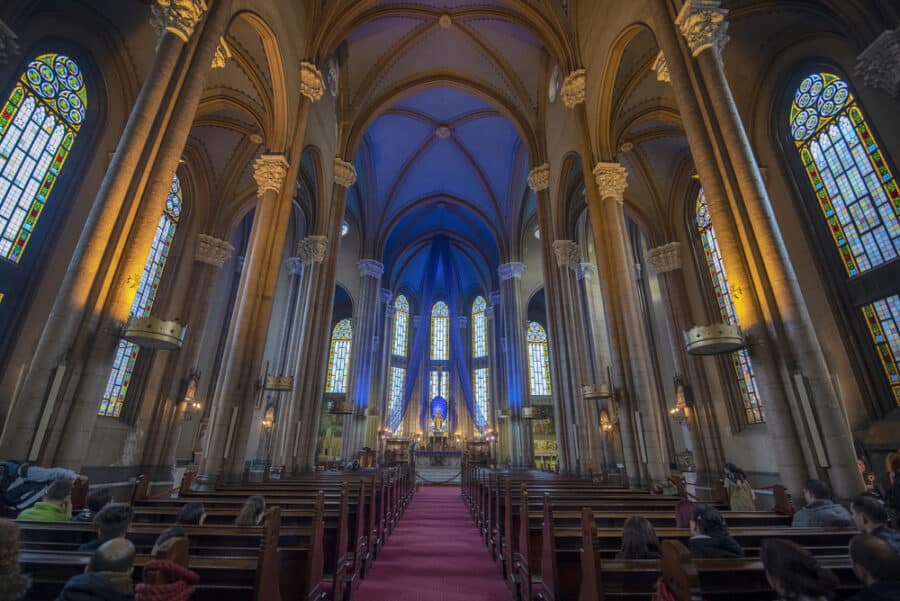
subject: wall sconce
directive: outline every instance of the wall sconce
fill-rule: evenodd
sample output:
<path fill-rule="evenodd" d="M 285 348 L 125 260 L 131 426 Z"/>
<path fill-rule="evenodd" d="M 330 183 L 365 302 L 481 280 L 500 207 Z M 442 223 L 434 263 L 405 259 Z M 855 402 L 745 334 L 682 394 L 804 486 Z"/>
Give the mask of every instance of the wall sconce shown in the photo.
<path fill-rule="evenodd" d="M 608 413 L 604 408 L 600 413 L 600 430 L 607 433 L 612 431 L 613 427 Z"/>
<path fill-rule="evenodd" d="M 193 411 L 197 411 L 198 413 L 202 408 L 202 404 L 199 402 L 195 401 L 193 402 L 192 402 L 190 406 Z"/>
<path fill-rule="evenodd" d="M 261 425 L 264 430 L 268 432 L 273 428 L 274 424 L 274 409 L 270 406 L 265 412 L 263 417 L 261 420 Z"/>

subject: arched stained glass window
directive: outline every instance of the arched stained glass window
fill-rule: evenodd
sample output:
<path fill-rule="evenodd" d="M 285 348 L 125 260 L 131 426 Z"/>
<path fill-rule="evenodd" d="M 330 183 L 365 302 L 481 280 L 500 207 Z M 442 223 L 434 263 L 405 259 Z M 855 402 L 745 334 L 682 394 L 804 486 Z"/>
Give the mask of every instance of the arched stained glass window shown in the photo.
<path fill-rule="evenodd" d="M 446 303 L 442 301 L 439 301 L 433 305 L 431 317 L 431 360 L 438 361 L 444 361 L 449 360 L 449 309 Z"/>
<path fill-rule="evenodd" d="M 531 320 L 528 325 L 527 336 L 527 343 L 529 364 L 530 386 L 530 395 L 535 396 L 548 396 L 552 394 L 549 361 L 549 356 L 546 331 L 540 323 Z"/>
<path fill-rule="evenodd" d="M 326 393 L 345 393 L 347 389 L 350 356 L 352 343 L 352 327 L 350 319 L 343 319 L 334 326 L 331 339 L 326 387 Z"/>
<path fill-rule="evenodd" d="M 87 95 L 81 70 L 74 60 L 62 54 L 43 54 L 32 60 L 12 90 L 0 113 L 0 258 L 16 263 L 20 261 L 72 147 L 78 132 L 86 117 Z"/>
<path fill-rule="evenodd" d="M 473 389 L 476 413 L 475 420 L 480 427 L 488 423 L 488 417 L 490 413 L 490 399 L 487 330 L 487 305 L 483 296 L 477 296 L 473 302 L 471 311 L 472 323 L 472 329 Z"/>
<path fill-rule="evenodd" d="M 848 288 L 855 277 L 881 267 L 900 254 L 900 190 L 886 159 L 847 82 L 831 72 L 809 73 L 795 91 L 790 113 L 790 131 L 821 214 L 845 270 Z M 864 323 L 879 358 L 896 404 L 900 404 L 900 296 L 894 294 L 869 302 L 871 295 L 861 304 L 854 303 L 861 312 Z M 869 295 L 853 294 L 858 299 Z"/>
<path fill-rule="evenodd" d="M 388 422 L 395 431 L 399 426 L 402 419 L 402 402 L 406 372 L 406 362 L 410 313 L 410 306 L 406 297 L 401 294 L 394 301 L 394 315 L 391 352 L 391 364 L 389 380 L 388 401 Z"/>
<path fill-rule="evenodd" d="M 714 292 L 721 318 L 725 323 L 738 325 L 737 315 L 724 265 L 710 217 L 708 206 L 702 188 L 698 195 L 695 210 L 696 223 L 709 273 L 713 284 Z M 765 421 L 749 353 L 745 348 L 731 354 L 731 361 L 740 391 L 745 420 L 749 424 L 757 424 Z"/>
<path fill-rule="evenodd" d="M 130 315 L 134 317 L 149 317 L 159 286 L 182 210 L 182 191 L 177 174 L 173 179 L 166 203 L 166 207 L 158 222 L 147 260 L 132 305 Z M 98 414 L 102 416 L 118 417 L 124 404 L 139 351 L 139 346 L 121 339 L 118 346 L 112 368 Z"/>

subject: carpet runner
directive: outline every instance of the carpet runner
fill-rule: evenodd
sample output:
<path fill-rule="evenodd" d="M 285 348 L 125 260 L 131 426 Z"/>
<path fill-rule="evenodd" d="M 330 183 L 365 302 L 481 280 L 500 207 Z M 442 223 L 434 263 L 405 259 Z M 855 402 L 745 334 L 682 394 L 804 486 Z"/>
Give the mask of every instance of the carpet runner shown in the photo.
<path fill-rule="evenodd" d="M 355 601 L 510 601 L 510 596 L 503 581 L 466 509 L 458 486 L 424 486 L 416 493 L 370 572 L 354 595 Z"/>

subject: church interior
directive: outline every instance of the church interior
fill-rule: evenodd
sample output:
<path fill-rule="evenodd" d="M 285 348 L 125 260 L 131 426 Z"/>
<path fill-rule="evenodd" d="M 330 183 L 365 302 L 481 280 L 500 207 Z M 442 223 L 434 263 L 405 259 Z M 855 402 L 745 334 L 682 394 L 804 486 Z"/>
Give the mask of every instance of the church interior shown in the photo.
<path fill-rule="evenodd" d="M 7 519 L 0 531 L 32 588 L 17 599 L 64 599 L 77 578 L 112 586 L 93 565 L 128 556 L 135 599 L 156 586 L 184 586 L 193 599 L 396 601 L 427 599 L 847 599 L 881 587 L 900 599 L 900 535 L 895 530 L 900 503 L 900 10 L 894 0 L 27 0 L 0 4 L 0 463 L 0 497 Z M 44 503 L 68 517 L 91 513 L 77 528 L 25 516 Z M 738 545 L 739 555 L 703 555 L 709 541 Z M 632 555 L 630 539 L 639 528 L 652 549 Z M 815 585 L 779 573 L 789 558 Z M 107 521 L 126 515 L 125 529 L 111 537 Z M 184 522 L 183 512 L 199 503 L 203 518 Z M 241 531 L 252 498 L 263 504 Z M 100 550 L 77 550 L 96 533 Z"/>

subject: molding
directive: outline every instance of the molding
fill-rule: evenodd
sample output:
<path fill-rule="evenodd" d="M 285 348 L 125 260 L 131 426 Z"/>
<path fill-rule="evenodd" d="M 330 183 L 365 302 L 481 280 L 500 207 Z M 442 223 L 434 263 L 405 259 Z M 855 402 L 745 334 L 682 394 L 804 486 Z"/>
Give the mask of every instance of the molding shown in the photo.
<path fill-rule="evenodd" d="M 520 262 L 511 262 L 509 263 L 501 264 L 498 268 L 498 274 L 501 281 L 504 281 L 512 279 L 521 279 L 523 273 L 525 272 L 526 268 L 525 264 Z"/>
<path fill-rule="evenodd" d="M 601 194 L 602 198 L 612 198 L 621 204 L 624 202 L 624 193 L 627 187 L 627 169 L 619 163 L 598 162 L 592 172 Z"/>
<path fill-rule="evenodd" d="M 234 250 L 233 245 L 228 242 L 206 234 L 198 234 L 194 257 L 195 261 L 210 265 L 219 268 L 229 259 L 233 256 Z"/>
<path fill-rule="evenodd" d="M 862 78 L 866 86 L 883 90 L 895 98 L 900 98 L 900 28 L 892 30 L 886 30 L 869 46 L 858 56 L 855 71 L 856 75 Z"/>
<path fill-rule="evenodd" d="M 172 33 L 186 43 L 195 31 L 196 26 L 202 18 L 208 8 L 205 0 L 158 0 L 151 8 L 151 24 L 160 36 L 167 31 Z"/>
<path fill-rule="evenodd" d="M 230 48 L 223 37 L 220 38 L 210 65 L 211 69 L 217 69 L 224 68 L 228 59 L 232 58 L 232 52 Z"/>
<path fill-rule="evenodd" d="M 312 102 L 318 101 L 324 95 L 325 87 L 323 76 L 317 67 L 313 64 L 303 60 L 300 64 L 300 93 Z"/>
<path fill-rule="evenodd" d="M 653 71 L 655 71 L 657 75 L 657 80 L 662 82 L 671 83 L 671 79 L 668 67 L 667 61 L 662 51 L 660 51 L 655 60 L 652 67 Z"/>
<path fill-rule="evenodd" d="M 354 184 L 357 180 L 357 173 L 353 164 L 336 157 L 334 160 L 334 182 L 341 187 L 348 188 Z"/>
<path fill-rule="evenodd" d="M 548 189 L 550 184 L 550 171 L 549 164 L 545 162 L 529 172 L 527 182 L 530 189 L 536 192 L 542 191 Z"/>
<path fill-rule="evenodd" d="M 586 70 L 582 68 L 573 71 L 567 75 L 562 84 L 560 94 L 563 104 L 568 108 L 573 108 L 577 105 L 585 102 L 586 76 Z"/>
<path fill-rule="evenodd" d="M 681 269 L 682 265 L 681 250 L 681 242 L 672 242 L 648 250 L 645 256 L 646 261 L 652 272 L 658 274 L 662 274 Z"/>
<path fill-rule="evenodd" d="M 374 259 L 363 259 L 357 263 L 357 267 L 360 271 L 361 277 L 370 277 L 376 279 L 380 279 L 384 271 L 384 264 Z"/>
<path fill-rule="evenodd" d="M 706 49 L 712 49 L 719 57 L 728 39 L 726 31 L 728 24 L 724 17 L 729 13 L 727 9 L 721 8 L 719 0 L 686 0 L 674 22 L 685 38 L 694 58 L 698 56 Z"/>
<path fill-rule="evenodd" d="M 268 191 L 272 191 L 277 194 L 281 192 L 282 187 L 287 174 L 288 163 L 284 156 L 280 154 L 263 154 L 253 164 L 254 170 L 253 177 L 258 187 L 257 194 L 260 198 Z"/>
<path fill-rule="evenodd" d="M 328 240 L 326 236 L 308 236 L 299 242 L 297 246 L 297 254 L 301 259 L 305 266 L 314 263 L 322 263 L 327 256 Z"/>

